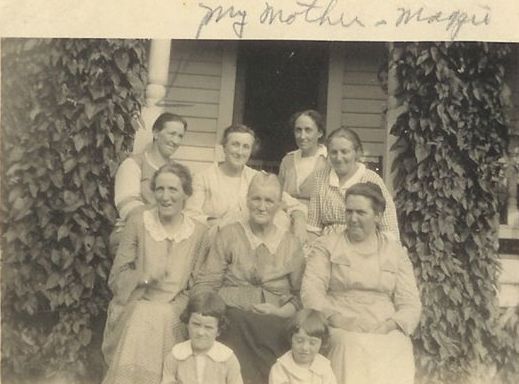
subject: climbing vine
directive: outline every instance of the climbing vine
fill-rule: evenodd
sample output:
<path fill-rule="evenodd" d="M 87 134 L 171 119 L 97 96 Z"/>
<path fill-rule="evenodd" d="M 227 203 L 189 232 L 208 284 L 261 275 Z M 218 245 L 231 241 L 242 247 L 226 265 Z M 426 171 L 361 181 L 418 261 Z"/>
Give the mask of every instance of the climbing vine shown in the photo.
<path fill-rule="evenodd" d="M 106 282 L 111 264 L 107 241 L 117 214 L 113 205 L 113 177 L 120 158 L 131 147 L 138 124 L 145 81 L 145 42 L 137 40 L 76 39 L 3 39 L 2 44 L 2 233 L 2 380 L 23 382 L 36 375 L 50 376 L 57 372 L 68 372 L 78 380 L 88 376 L 91 347 L 97 334 L 93 331 L 106 308 L 109 297 Z"/>
<path fill-rule="evenodd" d="M 391 123 L 391 133 L 399 138 L 392 149 L 398 152 L 393 165 L 396 201 L 403 242 L 408 249 L 418 278 L 424 309 L 415 342 L 419 380 L 424 383 L 465 383 L 477 376 L 491 377 L 497 366 L 494 343 L 498 310 L 496 300 L 499 267 L 498 252 L 498 196 L 500 160 L 506 152 L 507 127 L 502 96 L 504 84 L 505 62 L 510 47 L 503 44 L 443 42 L 439 43 L 408 43 L 394 45 L 390 55 L 388 85 L 391 107 L 397 113 Z"/>

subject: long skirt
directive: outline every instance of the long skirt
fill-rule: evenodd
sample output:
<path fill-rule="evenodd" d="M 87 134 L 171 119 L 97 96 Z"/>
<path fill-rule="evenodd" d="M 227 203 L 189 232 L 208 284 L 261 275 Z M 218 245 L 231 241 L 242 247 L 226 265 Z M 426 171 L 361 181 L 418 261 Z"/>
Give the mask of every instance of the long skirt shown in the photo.
<path fill-rule="evenodd" d="M 186 339 L 186 330 L 179 318 L 187 303 L 183 300 L 175 301 L 171 303 L 138 300 L 128 303 L 119 314 L 109 311 L 103 342 L 103 351 L 106 361 L 109 367 L 102 384 L 159 384 L 161 380 L 164 358 L 175 344 Z M 117 309 L 112 306 L 112 310 Z"/>
<path fill-rule="evenodd" d="M 275 363 L 276 359 L 290 349 L 289 341 L 286 335 L 286 327 L 287 319 L 280 318 L 276 316 L 257 314 L 230 307 L 227 311 L 227 316 L 230 324 L 228 328 L 222 335 L 220 340 L 232 349 L 239 360 L 244 384 L 267 384 L 271 366 Z"/>
<path fill-rule="evenodd" d="M 335 328 L 330 328 L 330 344 L 328 356 L 337 379 L 338 384 L 412 384 L 414 380 L 414 374 L 415 370 L 412 344 L 409 338 L 400 331 L 393 331 L 386 335 L 350 332 Z"/>

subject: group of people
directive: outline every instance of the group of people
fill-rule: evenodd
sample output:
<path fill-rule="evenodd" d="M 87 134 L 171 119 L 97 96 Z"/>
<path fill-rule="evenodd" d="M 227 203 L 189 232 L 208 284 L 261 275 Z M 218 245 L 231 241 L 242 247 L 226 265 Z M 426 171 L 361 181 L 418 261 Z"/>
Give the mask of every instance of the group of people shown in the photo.
<path fill-rule="evenodd" d="M 182 117 L 171 113 L 162 113 L 153 126 L 153 141 L 142 154 L 130 156 L 120 165 L 115 182 L 115 201 L 120 217 L 112 236 L 112 247 L 116 253 L 108 283 L 114 295 L 109 306 L 102 350 L 108 367 L 104 383 L 244 383 L 248 384 L 315 383 L 361 384 L 366 383 L 413 383 L 414 361 L 410 336 L 418 324 L 421 306 L 412 266 L 404 248 L 400 245 L 395 205 L 381 178 L 361 163 L 362 143 L 354 130 L 342 127 L 329 134 L 324 145 L 325 130 L 322 116 L 313 109 L 295 113 L 290 121 L 298 149 L 287 154 L 281 163 L 278 176 L 250 168 L 246 165 L 256 145 L 255 132 L 245 125 L 232 125 L 225 130 L 222 142 L 225 160 L 191 177 L 188 168 L 169 159 L 181 144 L 188 125 Z"/>

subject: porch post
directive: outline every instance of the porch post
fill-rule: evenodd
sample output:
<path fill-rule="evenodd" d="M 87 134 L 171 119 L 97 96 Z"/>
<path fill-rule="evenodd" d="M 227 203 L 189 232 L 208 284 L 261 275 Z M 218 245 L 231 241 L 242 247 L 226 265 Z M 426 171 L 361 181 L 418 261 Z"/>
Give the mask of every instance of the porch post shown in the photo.
<path fill-rule="evenodd" d="M 387 44 L 388 50 L 388 63 L 387 96 L 388 94 L 386 117 L 385 122 L 386 126 L 385 137 L 385 150 L 383 164 L 383 177 L 385 184 L 390 192 L 394 195 L 394 190 L 393 181 L 394 175 L 391 171 L 394 159 L 397 155 L 396 151 L 391 151 L 390 149 L 396 141 L 397 137 L 390 134 L 390 130 L 399 115 L 405 112 L 407 106 L 399 103 L 398 99 L 394 95 L 398 94 L 398 79 L 395 68 L 391 66 L 391 57 L 394 53 L 394 43 L 391 42 Z"/>
<path fill-rule="evenodd" d="M 343 78 L 344 76 L 344 42 L 332 42 L 329 51 L 329 62 L 327 99 L 326 122 L 326 132 L 327 134 L 338 128 L 342 125 Z"/>
<path fill-rule="evenodd" d="M 168 78 L 169 72 L 171 45 L 171 39 L 152 39 L 151 43 L 148 66 L 148 83 L 146 87 L 145 101 L 145 105 L 142 111 L 142 118 L 144 123 L 144 127 L 136 132 L 133 152 L 136 153 L 142 152 L 145 147 L 152 139 L 152 125 L 156 118 L 162 113 L 164 108 L 159 105 L 165 96 L 167 91 Z"/>

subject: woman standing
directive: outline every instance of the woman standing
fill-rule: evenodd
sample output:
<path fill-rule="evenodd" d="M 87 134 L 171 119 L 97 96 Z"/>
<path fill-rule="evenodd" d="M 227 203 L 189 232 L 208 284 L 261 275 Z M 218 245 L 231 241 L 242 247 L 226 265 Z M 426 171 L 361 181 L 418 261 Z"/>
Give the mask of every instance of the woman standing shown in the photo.
<path fill-rule="evenodd" d="M 207 221 L 210 226 L 221 227 L 228 223 L 239 220 L 247 211 L 247 194 L 251 181 L 259 172 L 246 165 L 252 153 L 255 143 L 255 132 L 247 126 L 238 124 L 228 127 L 224 132 L 222 141 L 225 159 L 222 163 L 216 163 L 205 170 L 195 175 L 193 182 L 193 196 L 186 202 L 186 210 L 194 216 Z M 292 220 L 283 212 L 277 213 L 276 222 L 282 228 L 292 227 L 294 234 L 303 241 L 306 237 L 306 207 L 287 194 L 283 194 L 283 207 Z"/>
<path fill-rule="evenodd" d="M 279 172 L 279 178 L 284 191 L 308 206 L 313 191 L 315 187 L 315 173 L 326 166 L 326 158 L 327 154 L 326 147 L 319 143 L 325 134 L 324 122 L 320 113 L 314 110 L 305 110 L 294 114 L 290 120 L 290 125 L 293 130 L 298 150 L 290 152 L 282 159 Z"/>
<path fill-rule="evenodd" d="M 374 172 L 368 169 L 359 160 L 362 154 L 362 144 L 357 134 L 349 128 L 341 127 L 330 134 L 327 139 L 327 147 L 329 164 L 316 175 L 316 187 L 313 192 L 310 202 L 309 211 L 308 230 L 318 235 L 344 230 L 346 224 L 345 195 L 349 187 L 358 182 L 371 182 L 377 184 L 380 188 L 386 201 L 387 208 L 382 216 L 380 229 L 391 233 L 395 239 L 399 239 L 399 232 L 395 205 L 390 194 L 381 178 Z"/>
<path fill-rule="evenodd" d="M 393 383 L 412 384 L 414 379 L 414 360 L 410 336 L 418 324 L 421 306 L 412 265 L 405 250 L 398 241 L 379 230 L 386 202 L 379 186 L 370 182 L 355 184 L 346 191 L 345 214 L 347 227 L 345 231 L 327 235 L 314 242 L 308 258 L 302 285 L 301 296 L 304 306 L 322 311 L 331 325 L 329 358 L 339 384 L 389 384 Z"/>
<path fill-rule="evenodd" d="M 248 218 L 225 226 L 218 232 L 207 257 L 199 272 L 194 291 L 217 290 L 229 307 L 227 315 L 230 322 L 229 331 L 222 335 L 222 341 L 234 351 L 240 361 L 244 382 L 251 384 L 266 384 L 271 366 L 277 358 L 289 349 L 288 341 L 284 336 L 287 319 L 293 315 L 300 306 L 298 295 L 304 265 L 301 244 L 292 234 L 277 227 L 273 219 L 281 204 L 281 187 L 275 175 L 259 173 L 251 181 L 247 198 Z"/>
<path fill-rule="evenodd" d="M 175 342 L 183 341 L 185 337 L 185 330 L 179 318 L 187 303 L 187 294 L 188 282 L 195 271 L 197 257 L 205 252 L 205 242 L 206 226 L 191 219 L 182 212 L 185 201 L 192 191 L 191 177 L 188 169 L 177 163 L 163 165 L 151 178 L 151 189 L 156 206 L 134 215 L 127 222 L 109 278 L 109 286 L 113 293 L 113 298 L 108 309 L 108 316 L 105 328 L 102 350 L 109 368 L 103 384 L 147 384 L 160 383 L 164 358 Z"/>

